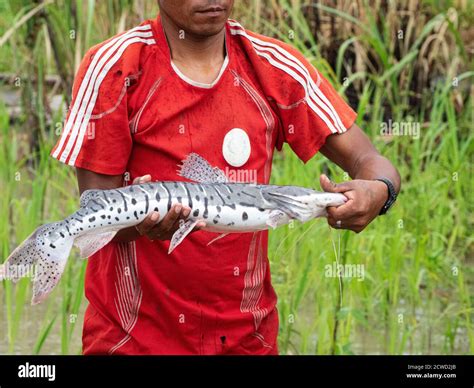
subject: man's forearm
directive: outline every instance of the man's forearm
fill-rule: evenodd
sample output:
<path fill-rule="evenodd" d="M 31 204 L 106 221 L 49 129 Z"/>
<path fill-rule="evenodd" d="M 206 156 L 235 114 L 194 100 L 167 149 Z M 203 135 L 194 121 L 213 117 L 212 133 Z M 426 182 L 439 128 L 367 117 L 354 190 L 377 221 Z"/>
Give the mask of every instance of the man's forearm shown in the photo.
<path fill-rule="evenodd" d="M 393 184 L 397 193 L 400 191 L 401 179 L 397 170 L 389 160 L 378 154 L 365 156 L 360 158 L 348 174 L 354 179 L 375 180 L 373 179 L 384 177 L 389 179 Z"/>
<path fill-rule="evenodd" d="M 321 152 L 330 160 L 349 173 L 352 179 L 368 180 L 372 180 L 383 177 L 390 179 L 398 193 L 400 189 L 400 176 L 397 170 L 389 160 L 380 155 L 367 136 L 356 124 L 353 124 L 349 130 L 343 134 L 328 136 L 325 145 L 321 148 Z"/>

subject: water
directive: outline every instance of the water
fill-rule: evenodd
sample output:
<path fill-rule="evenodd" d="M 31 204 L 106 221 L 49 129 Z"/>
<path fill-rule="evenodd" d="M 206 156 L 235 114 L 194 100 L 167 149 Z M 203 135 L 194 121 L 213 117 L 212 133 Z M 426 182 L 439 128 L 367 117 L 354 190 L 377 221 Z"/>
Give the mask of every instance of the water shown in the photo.
<path fill-rule="evenodd" d="M 340 322 L 337 343 L 343 345 L 345 354 L 387 354 L 391 353 L 412 354 L 469 354 L 468 332 L 461 326 L 455 328 L 454 333 L 447 333 L 447 329 L 454 320 L 452 315 L 448 314 L 446 306 L 440 300 L 432 300 L 429 305 L 427 295 L 421 295 L 422 303 L 414 307 L 405 299 L 401 299 L 388 318 L 396 320 L 390 329 L 383 314 L 368 314 L 369 318 L 365 322 L 363 307 L 358 307 L 358 319 L 353 315 L 349 334 L 345 336 L 343 327 L 347 319 L 346 313 Z M 59 287 L 46 302 L 32 307 L 28 302 L 24 305 L 13 354 L 32 354 L 40 334 L 53 318 L 57 316 L 56 320 L 40 351 L 40 354 L 61 354 L 62 302 L 63 287 Z M 315 300 L 310 291 L 303 300 L 296 315 L 293 325 L 294 334 L 290 337 L 289 354 L 315 354 L 318 341 L 318 332 L 314 325 L 318 304 L 327 303 L 324 310 L 331 310 L 335 307 L 330 305 L 330 301 Z M 67 354 L 81 354 L 82 326 L 87 303 L 84 298 L 78 316 L 67 316 L 67 325 L 69 331 L 71 319 L 76 321 Z M 6 306 L 3 302 L 0 311 L 0 354 L 9 354 Z M 395 344 L 391 352 L 389 344 L 390 337 L 395 337 Z M 399 346 L 404 335 L 408 336 L 403 346 Z M 302 342 L 307 342 L 306 351 L 302 351 Z M 351 311 L 349 307 L 343 303 L 342 308 Z M 31 290 L 27 291 L 28 301 L 31 296 Z"/>
<path fill-rule="evenodd" d="M 18 355 L 25 354 L 32 354 L 36 343 L 42 330 L 46 327 L 56 314 L 58 314 L 55 322 L 41 349 L 39 354 L 43 354 L 52 355 L 61 354 L 61 326 L 62 320 L 61 313 L 62 299 L 58 293 L 57 298 L 49 300 L 42 304 L 33 306 L 28 303 L 24 305 L 13 353 Z M 68 318 L 76 321 L 73 333 L 70 340 L 69 349 L 68 354 L 80 354 L 82 347 L 82 327 L 86 305 L 84 300 L 78 314 Z M 0 332 L 0 355 L 9 354 L 8 345 L 7 316 L 7 312 L 6 305 L 2 303 L 0 310 L 0 326 L 2 329 Z M 68 319 L 68 326 L 70 324 Z"/>

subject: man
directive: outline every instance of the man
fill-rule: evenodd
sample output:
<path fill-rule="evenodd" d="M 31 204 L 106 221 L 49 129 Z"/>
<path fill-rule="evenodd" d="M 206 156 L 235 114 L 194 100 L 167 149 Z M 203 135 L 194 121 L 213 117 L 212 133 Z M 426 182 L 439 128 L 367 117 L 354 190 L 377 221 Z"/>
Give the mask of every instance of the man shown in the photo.
<path fill-rule="evenodd" d="M 400 186 L 400 178 L 395 168 L 377 152 L 363 133 L 354 123 L 356 114 L 301 54 L 285 43 L 247 31 L 238 22 L 227 20 L 233 5 L 233 0 L 159 0 L 160 16 L 90 49 L 80 67 L 73 90 L 73 101 L 63 133 L 52 153 L 53 157 L 76 168 L 80 191 L 96 188 L 107 189 L 150 180 L 179 180 L 175 165 L 192 151 L 200 154 L 212 164 L 230 172 L 255 172 L 257 183 L 269 183 L 273 151 L 286 141 L 303 162 L 307 162 L 318 151 L 347 171 L 354 180 L 336 185 L 323 175 L 319 181 L 325 191 L 344 193 L 349 199 L 345 205 L 329 210 L 328 222 L 332 226 L 360 232 L 382 211 L 388 208 Z M 201 230 L 193 233 L 168 257 L 167 252 L 170 237 L 192 210 L 177 204 L 164 216 L 153 212 L 138 227 L 122 230 L 112 242 L 90 258 L 87 269 L 85 293 L 89 302 L 84 321 L 83 354 L 277 354 L 278 316 L 267 256 L 267 232 L 232 234 L 206 246 L 216 235 Z"/>

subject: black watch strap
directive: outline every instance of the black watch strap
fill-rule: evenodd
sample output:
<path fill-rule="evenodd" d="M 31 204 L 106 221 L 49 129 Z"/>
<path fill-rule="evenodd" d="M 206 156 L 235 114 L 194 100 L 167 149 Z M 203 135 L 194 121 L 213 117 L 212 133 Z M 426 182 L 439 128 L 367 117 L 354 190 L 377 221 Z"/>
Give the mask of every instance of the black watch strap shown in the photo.
<path fill-rule="evenodd" d="M 397 198 L 397 194 L 394 186 L 392 182 L 387 178 L 382 177 L 374 179 L 382 182 L 386 184 L 388 189 L 388 198 L 384 205 L 383 206 L 379 214 L 380 215 L 386 214 L 387 212 L 392 206 L 395 202 Z"/>

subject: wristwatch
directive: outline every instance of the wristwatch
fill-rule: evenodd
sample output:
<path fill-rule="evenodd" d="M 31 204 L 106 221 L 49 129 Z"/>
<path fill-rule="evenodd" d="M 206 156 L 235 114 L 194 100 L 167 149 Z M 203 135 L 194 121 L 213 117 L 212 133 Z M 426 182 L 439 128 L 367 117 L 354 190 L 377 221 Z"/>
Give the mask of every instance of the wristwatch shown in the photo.
<path fill-rule="evenodd" d="M 382 182 L 386 184 L 388 189 L 388 198 L 384 205 L 383 206 L 379 214 L 379 215 L 383 215 L 387 213 L 390 208 L 392 207 L 395 202 L 397 198 L 397 194 L 395 188 L 393 184 L 388 178 L 383 177 L 374 179 Z"/>

